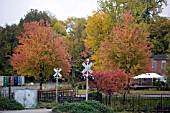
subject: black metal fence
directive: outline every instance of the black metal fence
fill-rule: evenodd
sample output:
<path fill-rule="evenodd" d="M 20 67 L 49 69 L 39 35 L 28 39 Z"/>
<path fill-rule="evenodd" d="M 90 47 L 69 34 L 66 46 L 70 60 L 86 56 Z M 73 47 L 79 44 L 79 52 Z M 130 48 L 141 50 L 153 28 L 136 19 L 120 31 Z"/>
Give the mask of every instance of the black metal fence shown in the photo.
<path fill-rule="evenodd" d="M 58 101 L 59 103 L 68 102 L 79 102 L 85 100 L 85 97 L 79 96 L 81 95 L 77 96 L 73 95 L 73 94 L 72 90 L 68 89 L 70 90 L 58 90 Z M 56 90 L 50 90 L 46 91 L 38 91 L 38 102 L 51 102 L 56 101 Z"/>
<path fill-rule="evenodd" d="M 116 111 L 123 111 L 140 112 L 152 112 L 154 113 L 159 112 L 166 113 L 170 113 L 170 95 L 129 95 L 126 94 L 122 95 L 113 95 L 109 97 L 107 96 L 104 97 L 102 102 L 107 105 L 113 106 L 111 107 Z"/>

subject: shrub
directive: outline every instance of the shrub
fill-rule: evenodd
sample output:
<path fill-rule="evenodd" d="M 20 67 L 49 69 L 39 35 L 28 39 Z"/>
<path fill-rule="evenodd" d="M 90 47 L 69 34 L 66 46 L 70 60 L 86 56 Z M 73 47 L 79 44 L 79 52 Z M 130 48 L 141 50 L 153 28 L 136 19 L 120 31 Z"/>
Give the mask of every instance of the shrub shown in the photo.
<path fill-rule="evenodd" d="M 100 103 L 97 101 L 84 101 L 84 103 L 90 106 L 94 109 L 100 110 L 99 111 L 98 113 L 113 113 L 113 112 L 112 108 Z"/>
<path fill-rule="evenodd" d="M 164 89 L 166 91 L 170 91 L 170 87 L 168 83 L 166 83 Z"/>
<path fill-rule="evenodd" d="M 86 85 L 87 84 L 83 85 L 83 89 L 86 89 Z"/>
<path fill-rule="evenodd" d="M 0 110 L 21 110 L 25 108 L 19 103 L 15 100 L 13 99 L 4 98 L 0 98 L 0 106 L 1 104 Z"/>
<path fill-rule="evenodd" d="M 83 101 L 85 102 L 77 103 L 66 103 L 60 104 L 53 108 L 52 111 L 54 112 L 63 113 L 61 112 L 76 113 L 113 113 L 113 112 L 112 108 L 109 107 L 96 101 Z"/>
<path fill-rule="evenodd" d="M 89 92 L 88 95 L 88 97 L 92 99 L 93 100 L 94 100 L 102 102 L 102 93 L 96 92 Z"/>
<path fill-rule="evenodd" d="M 82 89 L 82 84 L 79 84 L 78 87 L 78 89 Z"/>

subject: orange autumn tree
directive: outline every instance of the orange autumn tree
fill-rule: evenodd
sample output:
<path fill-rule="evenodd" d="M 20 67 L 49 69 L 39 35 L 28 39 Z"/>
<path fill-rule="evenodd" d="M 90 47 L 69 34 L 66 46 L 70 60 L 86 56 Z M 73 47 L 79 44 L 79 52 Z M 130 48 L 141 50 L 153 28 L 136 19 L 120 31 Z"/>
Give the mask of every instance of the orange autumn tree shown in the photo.
<path fill-rule="evenodd" d="M 51 27 L 49 26 L 48 22 L 45 23 L 42 19 L 39 23 L 35 22 L 25 23 L 24 26 L 24 32 L 21 32 L 21 35 L 17 37 L 19 40 L 19 45 L 12 51 L 14 52 L 11 58 L 11 63 L 13 67 L 14 71 L 15 69 L 19 75 L 27 76 L 34 76 L 34 78 L 38 80 L 39 79 L 43 77 L 43 79 L 49 79 L 50 76 L 54 74 L 54 68 L 62 68 L 61 74 L 65 77 L 67 77 L 70 71 L 70 66 L 71 68 L 70 61 L 70 56 L 67 49 L 66 44 L 63 38 L 59 37 L 56 37 L 56 35 L 53 31 Z"/>
<path fill-rule="evenodd" d="M 93 56 L 97 56 L 98 57 L 94 57 L 96 62 L 95 63 L 95 67 L 93 67 L 97 70 L 106 70 L 115 69 L 117 68 L 122 69 L 126 71 L 126 73 L 130 73 L 132 76 L 143 73 L 144 72 L 149 72 L 151 68 L 151 62 L 149 58 L 151 56 L 151 52 L 150 49 L 152 46 L 147 37 L 149 35 L 144 26 L 139 24 L 135 23 L 133 18 L 130 14 L 130 11 L 125 10 L 121 17 L 121 19 L 113 29 L 113 36 L 109 37 L 109 39 L 104 41 L 101 45 L 98 52 Z"/>

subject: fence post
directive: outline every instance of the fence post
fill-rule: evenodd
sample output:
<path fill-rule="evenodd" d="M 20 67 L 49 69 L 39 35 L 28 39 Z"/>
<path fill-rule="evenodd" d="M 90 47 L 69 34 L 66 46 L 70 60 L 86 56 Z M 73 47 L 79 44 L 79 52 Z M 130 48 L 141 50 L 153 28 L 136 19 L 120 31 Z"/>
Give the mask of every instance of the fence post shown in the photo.
<path fill-rule="evenodd" d="M 123 95 L 123 105 L 125 105 L 125 92 Z"/>
<path fill-rule="evenodd" d="M 133 111 L 134 113 L 134 97 L 133 95 L 132 100 Z"/>
<path fill-rule="evenodd" d="M 145 102 L 145 113 L 147 113 L 147 106 Z"/>
<path fill-rule="evenodd" d="M 140 95 L 138 95 L 138 111 L 139 111 L 140 99 Z"/>
<path fill-rule="evenodd" d="M 156 108 L 156 113 L 158 113 L 159 109 L 158 107 L 159 103 L 157 103 L 156 106 L 157 110 Z"/>
<path fill-rule="evenodd" d="M 110 107 L 111 105 L 111 95 L 109 93 L 109 102 L 108 103 Z"/>
<path fill-rule="evenodd" d="M 160 108 L 162 112 L 162 99 L 163 99 L 161 94 L 161 101 L 160 105 L 161 103 Z"/>
<path fill-rule="evenodd" d="M 106 96 L 106 107 L 107 105 L 107 94 Z"/>

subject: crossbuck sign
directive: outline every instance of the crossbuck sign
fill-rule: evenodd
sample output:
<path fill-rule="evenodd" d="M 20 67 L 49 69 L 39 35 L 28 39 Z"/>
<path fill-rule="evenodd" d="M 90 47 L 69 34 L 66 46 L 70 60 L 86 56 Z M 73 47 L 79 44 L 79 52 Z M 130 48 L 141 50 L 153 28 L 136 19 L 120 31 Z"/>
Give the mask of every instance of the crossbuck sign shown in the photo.
<path fill-rule="evenodd" d="M 92 63 L 88 64 L 89 63 L 85 64 L 83 61 L 82 66 L 86 68 L 81 72 L 84 74 L 87 72 L 87 73 L 92 74 L 92 70 L 90 68 L 92 65 Z M 88 74 L 85 75 L 88 76 Z"/>
<path fill-rule="evenodd" d="M 54 71 L 57 72 L 52 76 L 57 77 L 59 76 L 60 77 L 63 76 L 59 73 L 62 69 L 61 68 L 59 69 L 57 68 L 56 70 L 54 67 Z"/>
<path fill-rule="evenodd" d="M 92 63 L 88 64 L 89 63 L 89 59 L 88 58 L 87 63 L 86 65 L 83 61 L 82 66 L 86 68 L 82 71 L 83 75 L 86 74 L 86 102 L 88 99 L 88 79 L 89 73 L 91 75 L 92 74 L 92 70 L 90 68 L 92 65 Z"/>
<path fill-rule="evenodd" d="M 54 67 L 54 71 L 57 72 L 52 76 L 56 77 L 56 102 L 58 102 L 58 77 L 61 77 L 62 75 L 61 76 L 60 72 L 62 69 L 61 68 L 59 69 L 57 68 L 56 70 Z"/>

